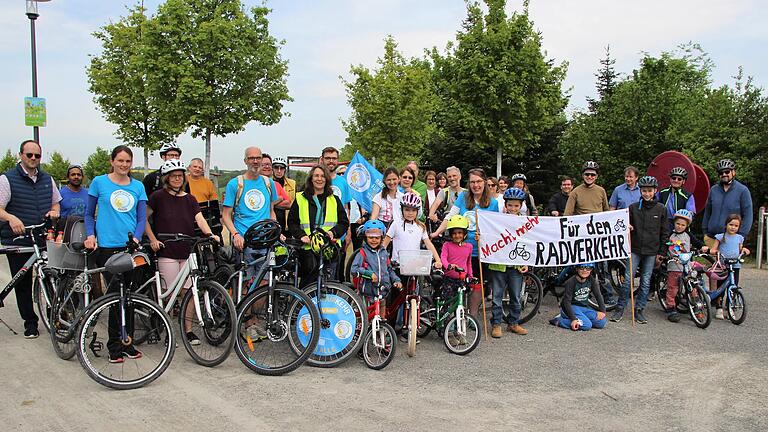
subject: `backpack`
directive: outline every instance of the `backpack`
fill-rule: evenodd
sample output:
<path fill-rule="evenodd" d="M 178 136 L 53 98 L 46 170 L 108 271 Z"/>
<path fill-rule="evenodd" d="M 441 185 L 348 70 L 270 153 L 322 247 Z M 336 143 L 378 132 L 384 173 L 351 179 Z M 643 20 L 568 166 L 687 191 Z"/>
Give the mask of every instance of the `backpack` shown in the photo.
<path fill-rule="evenodd" d="M 241 174 L 236 177 L 237 181 L 237 191 L 233 208 L 233 215 L 236 210 L 240 201 L 244 188 L 244 175 Z M 264 182 L 267 187 L 269 195 L 269 199 L 270 205 L 272 202 L 272 195 L 273 181 L 269 178 L 265 176 L 261 175 Z"/>
<path fill-rule="evenodd" d="M 353 286 L 358 293 L 362 295 L 362 291 L 361 291 L 363 284 L 363 280 L 364 278 L 358 275 L 359 276 L 352 276 L 352 282 Z M 366 260 L 366 254 L 364 248 L 360 248 L 359 253 L 362 257 L 362 268 L 366 271 L 369 267 L 369 266 Z M 388 268 L 391 264 L 390 259 L 391 258 L 387 257 L 386 264 Z"/>

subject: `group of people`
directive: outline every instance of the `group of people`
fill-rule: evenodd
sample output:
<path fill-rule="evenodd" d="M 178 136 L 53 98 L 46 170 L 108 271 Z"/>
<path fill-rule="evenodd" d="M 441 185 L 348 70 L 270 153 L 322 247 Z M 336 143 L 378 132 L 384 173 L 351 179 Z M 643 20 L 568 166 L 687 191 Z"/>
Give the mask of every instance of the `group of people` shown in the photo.
<path fill-rule="evenodd" d="M 257 253 L 245 238 L 251 225 L 267 219 L 279 221 L 285 235 L 304 242 L 300 256 L 303 284 L 316 277 L 315 257 L 310 247 L 310 234 L 317 229 L 322 229 L 341 252 L 328 267 L 331 278 L 339 277 L 350 244 L 365 251 L 353 258 L 352 273 L 366 278 L 360 290 L 370 296 L 374 287 L 383 292 L 402 286 L 398 274 L 391 269 L 391 261 L 398 261 L 400 252 L 425 248 L 433 255 L 434 266 L 445 270 L 444 290 L 451 290 L 462 279 L 479 275 L 481 263 L 478 257 L 476 210 L 538 216 L 539 212 L 524 173 L 495 179 L 480 169 L 468 170 L 466 188 L 462 187 L 462 172 L 454 166 L 442 173 L 427 171 L 420 181 L 418 164 L 412 160 L 403 169 L 387 168 L 384 172 L 384 188 L 374 199 L 369 213 L 351 198 L 337 148 L 325 147 L 302 187 L 287 176 L 288 160 L 267 155 L 257 147 L 248 147 L 244 153 L 245 172 L 226 184 L 220 219 L 235 249 L 250 257 Z M 95 250 L 95 264 L 102 265 L 111 255 L 125 249 L 128 232 L 138 241 L 145 234 L 158 257 L 158 267 L 164 280 L 173 281 L 190 253 L 188 244 L 161 242 L 160 233 L 220 235 L 201 209 L 218 206 L 218 194 L 212 182 L 203 176 L 203 161 L 196 158 L 184 164 L 180 147 L 168 143 L 159 150 L 163 165 L 140 182 L 132 177 L 133 153 L 129 147 L 120 145 L 111 150 L 111 172 L 92 179 L 88 188 L 83 185 L 83 167 L 70 165 L 65 185 L 59 188 L 55 179 L 40 169 L 42 147 L 31 139 L 20 143 L 18 164 L 0 177 L 0 239 L 4 245 L 19 245 L 24 225 L 39 224 L 46 218 L 84 217 L 87 234 L 85 246 Z M 651 272 L 658 257 L 669 253 L 666 246 L 670 238 L 688 249 L 699 246 L 688 228 L 696 208 L 693 195 L 684 188 L 687 173 L 682 167 L 670 170 L 671 186 L 660 191 L 655 177 L 640 177 L 637 168 L 625 169 L 625 183 L 615 188 L 609 199 L 605 189 L 598 185 L 599 164 L 589 160 L 582 165 L 582 183 L 574 188 L 574 180 L 566 177 L 541 213 L 548 216 L 579 215 L 629 207 L 632 242 L 632 261 L 640 267 L 641 281 L 634 312 L 639 323 L 647 322 L 643 312 L 647 299 Z M 736 165 L 726 158 L 716 164 L 720 182 L 712 187 L 703 214 L 704 241 L 709 250 L 729 257 L 746 251 L 742 244 L 752 224 L 752 203 L 748 188 L 735 179 Z M 590 275 L 598 264 L 581 264 L 567 283 L 556 324 L 566 328 L 585 330 L 606 325 L 605 304 L 618 304 L 610 320 L 620 321 L 628 302 L 629 285 L 635 270 L 627 266 L 626 283 L 616 299 Z M 514 334 L 529 332 L 519 324 L 521 288 L 526 267 L 489 265 L 487 271 L 493 307 L 490 321 L 493 337 L 502 337 L 502 323 Z M 27 338 L 38 337 L 38 320 L 32 305 L 30 273 L 15 294 Z M 116 337 L 109 341 L 110 362 L 142 356 L 133 346 L 123 346 Z M 480 283 L 471 283 L 468 312 L 478 316 L 482 299 Z M 29 256 L 8 254 L 11 273 L 16 274 Z M 510 293 L 510 313 L 505 318 L 501 307 L 505 291 Z M 589 308 L 588 300 L 591 292 L 598 301 L 599 311 Z M 432 243 L 447 231 L 448 238 L 441 248 Z M 669 295 L 674 306 L 675 281 L 670 277 Z M 186 335 L 191 344 L 199 343 L 197 336 L 189 330 Z M 673 308 L 667 312 L 671 320 L 679 319 Z"/>

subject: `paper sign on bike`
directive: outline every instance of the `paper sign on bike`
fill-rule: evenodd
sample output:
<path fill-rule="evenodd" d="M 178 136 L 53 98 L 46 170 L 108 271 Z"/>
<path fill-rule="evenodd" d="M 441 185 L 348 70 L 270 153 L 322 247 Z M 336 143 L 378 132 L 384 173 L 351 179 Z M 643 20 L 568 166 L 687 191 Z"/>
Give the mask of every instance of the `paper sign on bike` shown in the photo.
<path fill-rule="evenodd" d="M 630 253 L 629 232 L 629 214 L 627 209 L 585 215 L 561 217 L 529 216 L 519 216 L 483 211 L 478 212 L 481 237 L 478 244 L 480 260 L 485 263 L 513 265 L 550 266 L 560 266 L 628 258 Z"/>

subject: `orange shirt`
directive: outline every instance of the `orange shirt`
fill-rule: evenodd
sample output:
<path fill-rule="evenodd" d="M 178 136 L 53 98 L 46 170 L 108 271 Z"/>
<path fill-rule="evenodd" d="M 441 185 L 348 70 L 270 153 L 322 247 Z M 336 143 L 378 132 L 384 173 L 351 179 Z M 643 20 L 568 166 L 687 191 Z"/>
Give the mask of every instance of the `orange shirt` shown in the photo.
<path fill-rule="evenodd" d="M 200 177 L 199 179 L 194 179 L 188 175 L 187 180 L 189 185 L 190 193 L 195 197 L 198 202 L 217 200 L 218 198 L 217 192 L 212 181 L 204 177 Z"/>

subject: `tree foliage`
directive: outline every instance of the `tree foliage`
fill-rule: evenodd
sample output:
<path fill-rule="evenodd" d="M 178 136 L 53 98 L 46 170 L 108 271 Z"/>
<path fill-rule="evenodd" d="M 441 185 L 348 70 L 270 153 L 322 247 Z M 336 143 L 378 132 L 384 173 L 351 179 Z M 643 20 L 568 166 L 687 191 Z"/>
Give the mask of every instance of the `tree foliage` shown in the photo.
<path fill-rule="evenodd" d="M 0 173 L 4 173 L 13 168 L 18 162 L 17 156 L 12 153 L 8 148 L 4 156 L 0 161 Z"/>
<path fill-rule="evenodd" d="M 164 109 L 164 115 L 175 123 L 191 127 L 193 137 L 204 137 L 206 142 L 205 159 L 206 176 L 209 172 L 211 135 L 221 136 L 242 131 L 248 122 L 255 121 L 265 125 L 275 124 L 283 117 L 283 103 L 291 100 L 286 84 L 287 64 L 280 56 L 279 50 L 283 42 L 275 39 L 269 32 L 268 7 L 254 7 L 249 15 L 243 10 L 240 0 L 168 0 L 158 8 L 156 16 L 148 23 L 146 36 L 149 40 L 146 45 L 147 73 L 150 93 Z"/>
<path fill-rule="evenodd" d="M 346 88 L 348 102 L 352 110 L 351 118 L 341 123 L 348 134 L 347 140 L 349 144 L 343 149 L 342 154 L 347 157 L 351 157 L 355 151 L 360 151 L 370 158 L 375 157 L 379 166 L 390 165 L 401 166 L 410 159 L 420 159 L 426 145 L 436 136 L 437 128 L 433 118 L 438 101 L 433 89 L 429 64 L 426 60 L 413 58 L 407 60 L 397 49 L 397 44 L 391 35 L 384 40 L 384 56 L 378 59 L 378 69 L 371 70 L 361 65 L 352 67 L 350 72 L 354 78 L 352 81 L 343 81 Z"/>
<path fill-rule="evenodd" d="M 97 147 L 94 153 L 89 156 L 84 166 L 84 174 L 87 179 L 91 180 L 100 175 L 108 173 L 111 167 L 110 153 L 106 150 L 100 147 Z"/>
<path fill-rule="evenodd" d="M 67 180 L 67 170 L 71 163 L 69 159 L 65 159 L 61 153 L 55 150 L 51 156 L 49 161 L 42 164 L 43 170 L 53 177 L 54 181 L 61 182 Z"/>
<path fill-rule="evenodd" d="M 102 52 L 96 56 L 92 56 L 87 71 L 89 89 L 94 95 L 94 101 L 102 112 L 107 120 L 118 127 L 114 134 L 126 145 L 142 148 L 144 152 L 144 164 L 148 167 L 148 155 L 150 150 L 156 150 L 164 143 L 172 142 L 184 129 L 184 124 L 178 121 L 174 122 L 162 116 L 164 112 L 158 100 L 150 95 L 146 70 L 145 44 L 148 42 L 144 36 L 149 19 L 145 15 L 145 9 L 139 6 L 129 9 L 129 14 L 116 22 L 107 24 L 92 34 L 102 43 Z"/>

